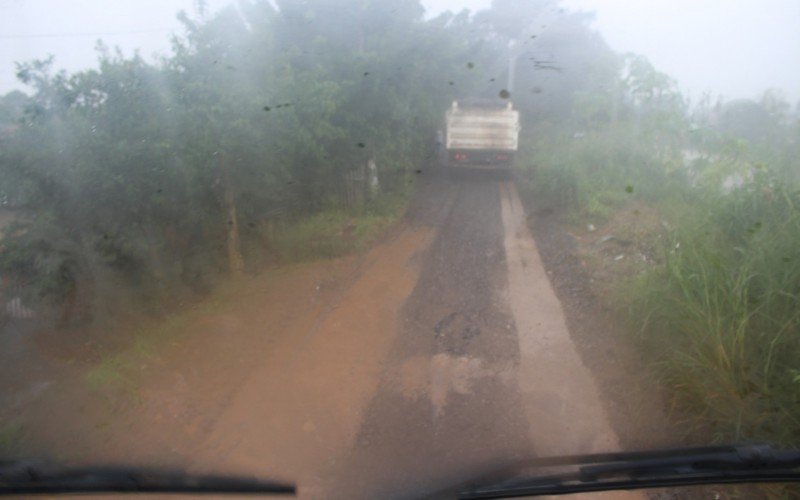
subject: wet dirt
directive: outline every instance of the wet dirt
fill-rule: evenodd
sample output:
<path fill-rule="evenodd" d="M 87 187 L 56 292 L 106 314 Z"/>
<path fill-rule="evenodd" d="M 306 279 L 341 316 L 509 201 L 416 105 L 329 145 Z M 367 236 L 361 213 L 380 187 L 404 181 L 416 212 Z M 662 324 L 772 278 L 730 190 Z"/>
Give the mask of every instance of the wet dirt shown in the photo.
<path fill-rule="evenodd" d="M 423 228 L 405 229 L 372 250 L 351 280 L 317 315 L 311 314 L 297 327 L 286 333 L 265 353 L 260 365 L 240 388 L 203 443 L 191 459 L 195 469 L 250 474 L 299 482 L 302 496 L 316 497 L 319 470 L 335 462 L 357 433 L 365 404 L 374 393 L 389 347 L 395 336 L 398 311 L 416 283 L 419 270 L 414 261 L 415 255 L 425 249 L 428 231 Z"/>

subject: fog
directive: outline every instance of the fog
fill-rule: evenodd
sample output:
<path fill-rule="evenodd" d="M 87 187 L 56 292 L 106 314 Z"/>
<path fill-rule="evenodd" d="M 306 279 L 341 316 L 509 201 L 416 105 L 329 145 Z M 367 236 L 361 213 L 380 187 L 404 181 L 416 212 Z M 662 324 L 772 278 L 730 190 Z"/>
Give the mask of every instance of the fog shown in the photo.
<path fill-rule="evenodd" d="M 800 3 L 791 0 L 737 1 L 721 0 L 699 1 L 685 0 L 650 0 L 643 2 L 628 2 L 609 0 L 568 0 L 565 5 L 596 12 L 596 27 L 614 50 L 638 52 L 645 55 L 661 70 L 677 79 L 683 89 L 687 90 L 696 98 L 704 91 L 720 93 L 729 98 L 755 98 L 766 88 L 780 88 L 795 103 L 800 97 Z"/>
<path fill-rule="evenodd" d="M 73 464 L 133 463 L 252 473 L 298 482 L 306 495 L 345 498 L 425 497 L 447 482 L 522 458 L 725 443 L 764 442 L 795 449 L 800 445 L 800 110 L 799 5 L 789 2 L 616 2 L 596 0 L 495 0 L 464 3 L 445 0 L 183 0 L 0 1 L 0 460 L 52 455 Z M 369 482 L 372 490 L 347 494 Z"/>
<path fill-rule="evenodd" d="M 572 9 L 594 12 L 597 18 L 593 24 L 615 51 L 643 53 L 659 69 L 676 79 L 683 90 L 696 100 L 705 92 L 721 94 L 727 98 L 755 98 L 768 88 L 780 88 L 791 102 L 800 100 L 800 3 L 791 0 L 737 1 L 717 0 L 706 2 L 660 0 L 634 3 L 611 0 L 567 0 L 563 4 Z M 169 35 L 182 30 L 175 18 L 176 11 L 194 9 L 195 0 L 74 0 L 66 2 L 51 0 L 0 0 L 0 94 L 21 86 L 14 75 L 14 62 L 26 61 L 54 54 L 57 66 L 73 71 L 96 65 L 95 42 L 99 39 L 128 53 L 138 49 L 145 57 L 169 51 Z M 469 9 L 473 12 L 490 6 L 490 0 L 424 0 L 429 18 L 447 10 Z M 230 0 L 208 0 L 207 7 L 210 13 L 231 2 Z"/>

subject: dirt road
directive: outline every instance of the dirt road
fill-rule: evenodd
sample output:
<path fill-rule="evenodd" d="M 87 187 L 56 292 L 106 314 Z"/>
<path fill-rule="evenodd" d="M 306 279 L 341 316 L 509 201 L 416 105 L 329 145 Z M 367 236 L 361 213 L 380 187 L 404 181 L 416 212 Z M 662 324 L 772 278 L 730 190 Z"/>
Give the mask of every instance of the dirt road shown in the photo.
<path fill-rule="evenodd" d="M 526 458 L 619 449 L 619 439 L 607 414 L 611 400 L 596 382 L 597 363 L 588 363 L 594 352 L 577 346 L 527 225 L 529 221 L 513 183 L 480 173 L 446 176 L 424 173 L 403 223 L 364 256 L 288 267 L 253 279 L 209 311 L 201 310 L 179 323 L 185 332 L 153 354 L 120 361 L 111 384 L 99 393 L 69 378 L 51 383 L 20 415 L 33 437 L 28 450 L 54 453 L 67 461 L 186 466 L 195 470 L 247 474 L 295 482 L 302 498 L 416 498 Z"/>
<path fill-rule="evenodd" d="M 612 450 L 618 447 L 592 378 L 572 343 L 559 302 L 554 294 L 527 226 L 525 215 L 513 184 L 481 175 L 436 178 L 423 183 L 408 214 L 403 231 L 372 251 L 352 282 L 336 298 L 330 309 L 319 314 L 308 331 L 274 347 L 233 399 L 195 455 L 194 462 L 199 469 L 237 471 L 298 481 L 301 496 L 312 498 L 393 498 L 417 497 L 488 470 L 534 456 Z"/>

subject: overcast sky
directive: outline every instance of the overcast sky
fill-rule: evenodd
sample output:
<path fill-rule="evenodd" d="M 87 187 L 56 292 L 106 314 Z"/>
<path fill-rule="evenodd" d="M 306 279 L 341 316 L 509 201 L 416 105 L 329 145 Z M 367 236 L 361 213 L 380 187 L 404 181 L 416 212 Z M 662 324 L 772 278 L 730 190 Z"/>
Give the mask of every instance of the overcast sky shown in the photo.
<path fill-rule="evenodd" d="M 695 97 L 705 90 L 720 93 L 729 98 L 756 97 L 767 87 L 781 88 L 792 102 L 800 101 L 800 0 L 564 0 L 564 6 L 596 12 L 595 28 L 602 33 L 613 49 L 644 54 L 661 70 L 677 79 L 682 89 Z M 191 10 L 194 0 L 0 0 L 0 94 L 17 87 L 13 63 L 55 54 L 57 66 L 72 70 L 87 68 L 95 63 L 94 44 L 99 37 L 110 45 L 119 45 L 127 52 L 138 47 L 145 56 L 168 50 L 168 34 L 180 30 L 174 14 L 181 9 Z M 431 13 L 467 8 L 472 11 L 489 6 L 490 0 L 421 0 Z M 208 0 L 212 9 L 226 4 L 231 0 Z"/>

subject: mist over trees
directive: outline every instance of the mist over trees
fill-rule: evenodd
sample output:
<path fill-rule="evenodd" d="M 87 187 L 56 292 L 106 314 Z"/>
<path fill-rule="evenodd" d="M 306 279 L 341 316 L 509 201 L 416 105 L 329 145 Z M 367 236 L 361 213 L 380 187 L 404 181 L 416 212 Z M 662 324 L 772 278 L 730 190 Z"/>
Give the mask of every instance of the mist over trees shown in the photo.
<path fill-rule="evenodd" d="M 71 74 L 55 72 L 52 58 L 18 63 L 18 76 L 31 93 L 12 92 L 0 98 L 0 202 L 4 217 L 0 270 L 7 287 L 23 294 L 27 303 L 50 307 L 59 324 L 67 325 L 112 313 L 123 299 L 155 306 L 187 294 L 204 293 L 222 278 L 256 269 L 274 260 L 280 230 L 309 217 L 333 211 L 355 218 L 388 210 L 386 201 L 404 197 L 417 171 L 432 166 L 435 133 L 451 100 L 466 97 L 498 97 L 508 86 L 509 59 L 515 60 L 511 98 L 523 118 L 524 138 L 546 129 L 580 134 L 622 120 L 651 133 L 654 143 L 683 144 L 689 140 L 718 144 L 728 135 L 756 142 L 773 140 L 797 124 L 788 105 L 775 95 L 760 102 L 713 103 L 703 108 L 713 133 L 689 137 L 689 109 L 672 81 L 640 57 L 615 54 L 589 26 L 590 15 L 566 11 L 555 1 L 495 0 L 490 9 L 476 13 L 446 13 L 428 20 L 417 0 L 243 0 L 212 15 L 202 11 L 178 14 L 185 31 L 172 41 L 172 51 L 155 64 L 97 43 L 98 67 Z"/>

